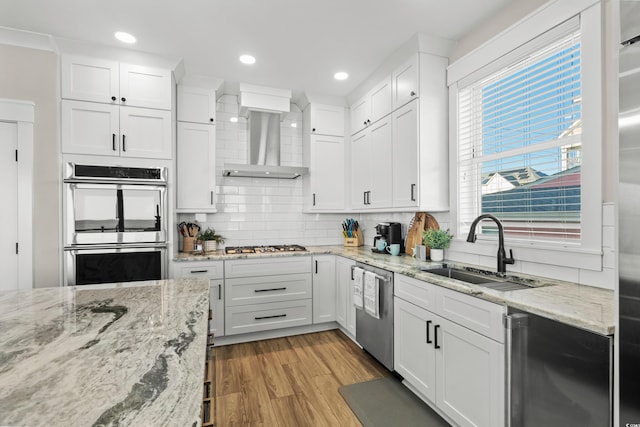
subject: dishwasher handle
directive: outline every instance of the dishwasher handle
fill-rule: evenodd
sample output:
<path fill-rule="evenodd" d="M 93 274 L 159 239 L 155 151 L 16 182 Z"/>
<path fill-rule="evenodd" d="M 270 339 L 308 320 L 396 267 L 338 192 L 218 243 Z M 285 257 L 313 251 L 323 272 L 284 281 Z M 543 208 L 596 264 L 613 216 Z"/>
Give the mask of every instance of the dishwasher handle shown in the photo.
<path fill-rule="evenodd" d="M 529 315 L 522 313 L 512 313 L 504 316 L 505 336 L 505 388 L 506 398 L 505 427 L 520 426 L 524 424 L 524 391 L 526 387 L 528 369 L 527 366 L 527 332 Z"/>

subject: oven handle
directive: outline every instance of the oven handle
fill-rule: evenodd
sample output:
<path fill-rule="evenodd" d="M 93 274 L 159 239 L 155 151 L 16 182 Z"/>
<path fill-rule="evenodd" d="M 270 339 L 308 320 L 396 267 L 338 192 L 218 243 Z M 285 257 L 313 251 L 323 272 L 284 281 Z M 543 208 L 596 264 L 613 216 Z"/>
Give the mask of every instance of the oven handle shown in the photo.
<path fill-rule="evenodd" d="M 392 279 L 389 276 L 385 275 L 380 275 L 376 273 L 374 273 L 377 279 L 382 282 L 388 282 Z M 351 276 L 353 279 L 353 272 L 354 270 L 357 266 L 352 265 L 351 268 Z M 365 269 L 367 268 L 360 267 L 358 267 L 365 271 L 372 271 L 370 270 Z"/>
<path fill-rule="evenodd" d="M 89 178 L 85 179 L 77 178 L 67 178 L 63 180 L 64 183 L 89 184 L 99 184 L 103 185 L 107 184 L 126 185 L 149 185 L 161 187 L 166 187 L 167 183 L 165 182 L 152 180 L 134 179 L 125 180 L 117 179 L 93 179 Z"/>
<path fill-rule="evenodd" d="M 150 248 L 157 249 L 155 248 L 166 249 L 168 245 L 164 242 L 159 243 L 144 243 L 122 244 L 94 244 L 72 245 L 64 247 L 64 251 L 71 251 L 94 250 L 119 249 L 131 249 Z"/>

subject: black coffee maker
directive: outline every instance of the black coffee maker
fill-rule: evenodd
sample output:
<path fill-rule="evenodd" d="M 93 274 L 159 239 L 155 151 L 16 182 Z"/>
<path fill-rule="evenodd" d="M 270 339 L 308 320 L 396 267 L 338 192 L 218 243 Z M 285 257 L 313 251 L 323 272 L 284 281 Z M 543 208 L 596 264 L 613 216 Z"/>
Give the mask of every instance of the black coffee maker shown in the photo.
<path fill-rule="evenodd" d="M 372 252 L 389 254 L 386 250 L 380 251 L 377 248 L 378 240 L 386 240 L 387 245 L 396 244 L 400 244 L 400 253 L 405 253 L 404 243 L 401 230 L 401 224 L 397 222 L 384 222 L 376 225 L 375 227 L 377 234 L 374 238 Z"/>

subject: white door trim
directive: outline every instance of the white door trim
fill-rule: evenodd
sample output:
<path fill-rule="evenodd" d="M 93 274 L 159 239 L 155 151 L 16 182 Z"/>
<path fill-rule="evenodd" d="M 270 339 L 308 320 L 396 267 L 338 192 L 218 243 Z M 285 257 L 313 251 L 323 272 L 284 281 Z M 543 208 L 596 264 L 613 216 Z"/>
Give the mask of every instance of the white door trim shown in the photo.
<path fill-rule="evenodd" d="M 35 112 L 35 106 L 34 102 L 5 99 L 0 99 L 0 121 L 17 123 L 18 167 L 18 222 L 17 226 L 19 231 L 18 236 L 19 253 L 18 260 L 18 289 L 33 289 L 33 283 L 33 161 L 33 128 Z"/>

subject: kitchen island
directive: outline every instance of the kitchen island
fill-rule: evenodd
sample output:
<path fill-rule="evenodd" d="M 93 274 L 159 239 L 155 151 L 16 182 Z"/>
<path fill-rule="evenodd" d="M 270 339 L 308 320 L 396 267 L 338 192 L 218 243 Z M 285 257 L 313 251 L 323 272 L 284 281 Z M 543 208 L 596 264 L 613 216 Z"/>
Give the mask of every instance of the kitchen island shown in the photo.
<path fill-rule="evenodd" d="M 27 426 L 200 426 L 202 390 L 206 352 L 209 299 L 209 282 L 201 279 L 183 279 L 69 287 L 46 288 L 23 291 L 0 292 L 0 425 Z"/>

